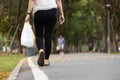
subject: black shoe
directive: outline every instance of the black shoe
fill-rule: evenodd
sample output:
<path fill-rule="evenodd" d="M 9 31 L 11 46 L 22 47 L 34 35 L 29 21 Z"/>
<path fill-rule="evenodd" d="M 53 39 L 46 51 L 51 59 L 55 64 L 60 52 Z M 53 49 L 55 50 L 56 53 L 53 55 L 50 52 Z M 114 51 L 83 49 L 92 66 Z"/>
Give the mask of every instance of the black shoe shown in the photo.
<path fill-rule="evenodd" d="M 43 66 L 44 66 L 44 51 L 39 51 L 39 56 L 38 61 L 38 65 Z"/>

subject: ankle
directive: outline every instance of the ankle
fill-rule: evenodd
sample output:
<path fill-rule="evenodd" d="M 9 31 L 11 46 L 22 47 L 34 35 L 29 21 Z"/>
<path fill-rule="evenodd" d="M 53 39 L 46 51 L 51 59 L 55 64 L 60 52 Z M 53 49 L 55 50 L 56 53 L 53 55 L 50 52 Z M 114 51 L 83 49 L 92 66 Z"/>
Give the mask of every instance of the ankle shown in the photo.
<path fill-rule="evenodd" d="M 49 64 L 49 60 L 47 59 L 45 59 L 44 62 L 44 64 Z"/>
<path fill-rule="evenodd" d="M 40 49 L 39 52 L 44 52 L 44 50 L 42 49 Z"/>

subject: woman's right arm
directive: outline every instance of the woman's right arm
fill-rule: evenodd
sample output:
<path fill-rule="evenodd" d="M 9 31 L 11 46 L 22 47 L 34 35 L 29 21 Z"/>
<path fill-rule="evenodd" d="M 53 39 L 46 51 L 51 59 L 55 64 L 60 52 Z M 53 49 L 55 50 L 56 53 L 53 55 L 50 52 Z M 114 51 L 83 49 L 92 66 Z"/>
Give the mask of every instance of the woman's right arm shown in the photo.
<path fill-rule="evenodd" d="M 27 14 L 25 20 L 25 22 L 29 21 L 30 17 L 30 13 L 31 13 L 36 0 L 29 0 L 28 5 Z"/>

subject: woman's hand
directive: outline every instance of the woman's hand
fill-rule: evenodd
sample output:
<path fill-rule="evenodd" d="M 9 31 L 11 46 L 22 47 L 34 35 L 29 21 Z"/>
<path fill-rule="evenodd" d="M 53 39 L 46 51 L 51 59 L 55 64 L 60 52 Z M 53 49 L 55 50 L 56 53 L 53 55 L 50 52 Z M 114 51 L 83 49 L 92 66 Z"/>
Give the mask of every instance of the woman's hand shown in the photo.
<path fill-rule="evenodd" d="M 64 15 L 60 15 L 59 18 L 59 23 L 62 24 L 66 21 L 65 20 Z"/>
<path fill-rule="evenodd" d="M 25 22 L 28 22 L 30 19 L 30 15 L 28 13 L 25 18 Z"/>

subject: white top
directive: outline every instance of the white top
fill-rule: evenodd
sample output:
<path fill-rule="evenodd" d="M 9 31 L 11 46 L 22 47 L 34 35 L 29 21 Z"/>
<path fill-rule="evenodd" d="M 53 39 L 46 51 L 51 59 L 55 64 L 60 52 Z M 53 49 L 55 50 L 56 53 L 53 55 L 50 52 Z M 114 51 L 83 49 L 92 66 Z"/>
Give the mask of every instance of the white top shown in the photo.
<path fill-rule="evenodd" d="M 64 44 L 65 43 L 65 39 L 62 37 L 63 38 L 58 38 L 58 45 Z"/>
<path fill-rule="evenodd" d="M 48 10 L 53 8 L 57 8 L 56 0 L 36 0 L 33 10 L 33 14 L 34 13 L 38 10 Z"/>

